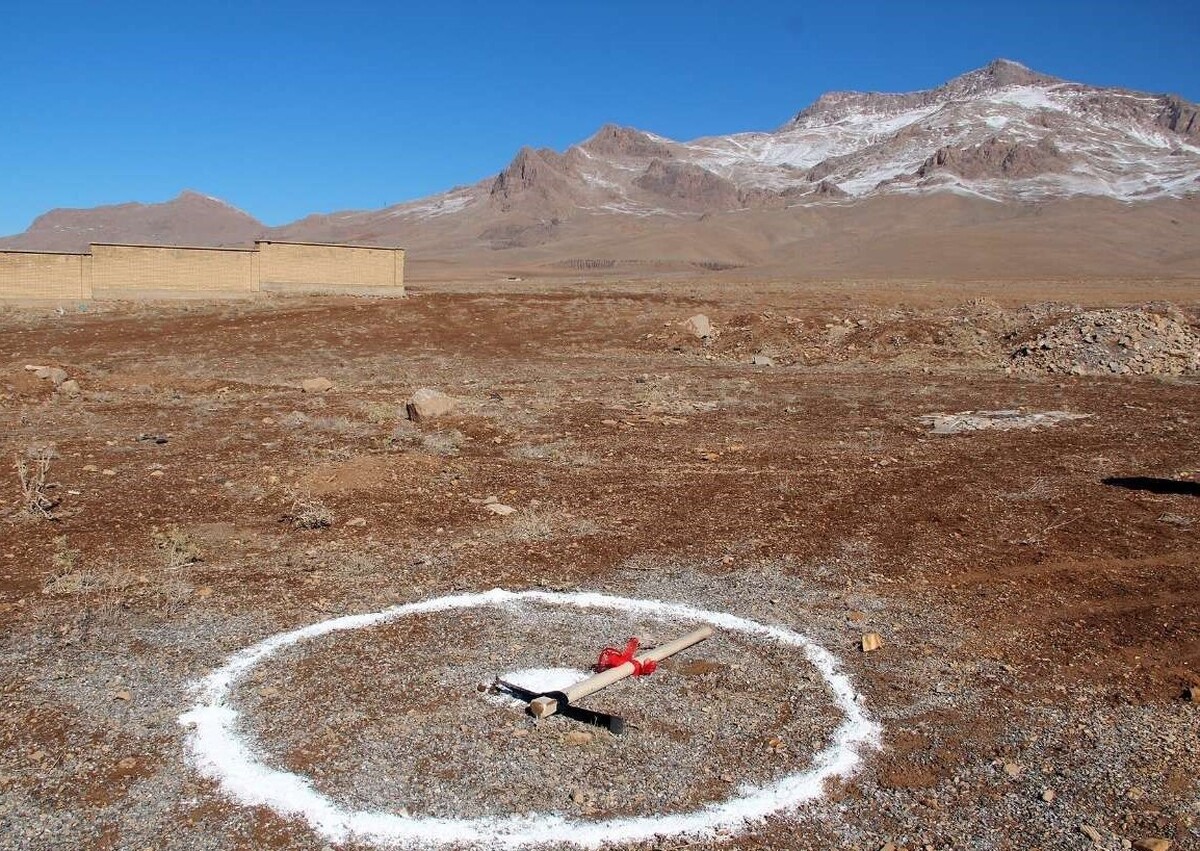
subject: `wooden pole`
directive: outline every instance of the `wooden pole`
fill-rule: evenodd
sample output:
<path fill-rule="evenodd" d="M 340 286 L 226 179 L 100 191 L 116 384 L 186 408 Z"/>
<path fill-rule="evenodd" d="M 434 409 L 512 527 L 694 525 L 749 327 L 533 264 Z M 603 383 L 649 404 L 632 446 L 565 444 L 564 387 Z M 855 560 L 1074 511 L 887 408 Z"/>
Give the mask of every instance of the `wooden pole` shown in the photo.
<path fill-rule="evenodd" d="M 562 690 L 569 703 L 574 704 L 579 700 L 611 684 L 631 676 L 636 668 L 632 662 L 628 662 L 602 672 Z M 714 628 L 707 626 L 702 626 L 680 638 L 638 654 L 634 658 L 640 662 L 652 661 L 659 662 L 714 635 Z M 555 698 L 543 696 L 535 699 L 529 703 L 530 712 L 536 717 L 543 718 L 555 714 L 558 710 L 558 702 Z"/>

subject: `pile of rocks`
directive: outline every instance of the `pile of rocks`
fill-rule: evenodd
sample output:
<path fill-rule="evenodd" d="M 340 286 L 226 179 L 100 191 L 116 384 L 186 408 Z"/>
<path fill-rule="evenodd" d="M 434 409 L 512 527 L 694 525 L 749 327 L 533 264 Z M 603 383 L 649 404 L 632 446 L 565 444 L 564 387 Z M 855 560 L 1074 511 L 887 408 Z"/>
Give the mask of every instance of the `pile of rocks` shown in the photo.
<path fill-rule="evenodd" d="M 1034 339 L 1021 345 L 1012 353 L 1008 366 L 1013 373 L 1061 373 L 1077 375 L 1136 374 L 1181 374 L 1200 370 L 1200 338 L 1186 323 L 1186 319 L 1177 309 L 1168 308 L 1162 312 L 1146 310 L 1094 310 L 1075 314 L 1045 329 Z"/>

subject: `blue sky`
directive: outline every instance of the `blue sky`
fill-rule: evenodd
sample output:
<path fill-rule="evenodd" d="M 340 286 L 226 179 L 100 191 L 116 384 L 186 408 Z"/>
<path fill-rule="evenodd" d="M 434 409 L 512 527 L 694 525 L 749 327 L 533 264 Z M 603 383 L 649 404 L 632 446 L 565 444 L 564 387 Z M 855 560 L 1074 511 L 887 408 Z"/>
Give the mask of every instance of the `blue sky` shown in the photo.
<path fill-rule="evenodd" d="M 22 231 L 37 214 L 54 207 L 168 199 L 187 187 L 223 198 L 273 225 L 313 212 L 381 207 L 480 179 L 501 169 L 522 144 L 563 149 L 611 121 L 679 138 L 775 127 L 830 88 L 896 91 L 927 88 L 1002 55 L 1067 79 L 1200 97 L 1200 17 L 1194 2 L 1011 2 L 1004 4 L 727 2 L 629 3 L 364 2 L 100 3 L 6 0 L 0 19 L 4 32 L 0 67 L 0 234 Z"/>

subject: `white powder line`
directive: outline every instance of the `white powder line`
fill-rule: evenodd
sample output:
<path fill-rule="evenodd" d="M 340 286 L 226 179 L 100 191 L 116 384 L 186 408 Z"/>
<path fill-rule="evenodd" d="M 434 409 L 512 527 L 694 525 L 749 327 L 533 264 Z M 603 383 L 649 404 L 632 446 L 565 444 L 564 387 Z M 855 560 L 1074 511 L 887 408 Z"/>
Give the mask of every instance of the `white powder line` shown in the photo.
<path fill-rule="evenodd" d="M 273 636 L 234 654 L 196 685 L 200 701 L 178 719 L 190 729 L 186 739 L 189 753 L 202 774 L 218 782 L 223 793 L 243 806 L 266 806 L 284 817 L 299 817 L 328 842 L 358 841 L 389 847 L 473 845 L 488 848 L 518 848 L 554 843 L 591 848 L 683 835 L 710 838 L 739 834 L 764 816 L 790 811 L 821 797 L 826 779 L 852 774 L 861 761 L 860 749 L 879 746 L 881 728 L 861 707 L 852 684 L 832 654 L 800 633 L 724 613 L 654 600 L 625 598 L 590 592 L 562 593 L 495 589 L 486 593 L 454 595 L 391 607 L 374 613 L 339 617 Z M 800 649 L 822 676 L 844 718 L 810 768 L 761 786 L 741 784 L 735 797 L 687 813 L 581 821 L 549 814 L 459 819 L 409 816 L 383 811 L 348 810 L 316 789 L 307 777 L 266 765 L 253 745 L 236 731 L 239 713 L 230 706 L 231 688 L 253 667 L 285 647 L 333 633 L 374 626 L 416 614 L 517 603 L 523 601 L 660 616 L 700 622 Z"/>

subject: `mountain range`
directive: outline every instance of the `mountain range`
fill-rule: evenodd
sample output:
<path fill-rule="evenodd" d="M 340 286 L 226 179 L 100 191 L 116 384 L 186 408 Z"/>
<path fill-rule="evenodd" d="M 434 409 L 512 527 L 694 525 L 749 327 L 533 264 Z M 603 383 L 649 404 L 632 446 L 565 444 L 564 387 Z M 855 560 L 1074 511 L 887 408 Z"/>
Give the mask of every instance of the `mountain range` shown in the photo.
<path fill-rule="evenodd" d="M 417 269 L 589 270 L 622 273 L 751 269 L 778 275 L 1200 275 L 1200 107 L 1179 98 L 1063 81 L 1007 60 L 997 60 L 930 90 L 901 94 L 830 92 L 776 129 L 680 141 L 612 124 L 564 152 L 523 147 L 503 171 L 485 181 L 386 209 L 314 215 L 274 229 L 222 201 L 189 191 L 164 204 L 126 204 L 81 210 L 54 210 L 38 218 L 25 233 L 0 240 L 0 247 L 75 251 L 94 241 L 240 245 L 257 237 L 406 245 Z"/>

